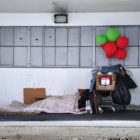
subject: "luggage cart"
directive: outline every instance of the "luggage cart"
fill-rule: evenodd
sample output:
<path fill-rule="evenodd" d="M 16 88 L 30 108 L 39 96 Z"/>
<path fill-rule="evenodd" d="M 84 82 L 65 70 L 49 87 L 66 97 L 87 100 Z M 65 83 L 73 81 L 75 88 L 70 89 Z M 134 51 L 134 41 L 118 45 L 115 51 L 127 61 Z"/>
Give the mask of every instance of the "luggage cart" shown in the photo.
<path fill-rule="evenodd" d="M 112 112 L 115 112 L 116 110 L 114 104 L 113 104 L 111 95 L 112 93 L 115 89 L 116 75 L 114 74 L 103 74 L 99 72 L 98 71 L 96 78 L 96 87 L 94 91 L 93 90 L 94 94 L 94 103 L 96 114 L 98 114 L 98 112 L 101 113 L 103 113 L 105 108 L 106 109 L 112 110 Z M 110 92 L 108 93 L 110 94 L 108 98 L 105 99 L 105 97 L 103 100 L 102 95 L 106 93 L 106 92 Z"/>

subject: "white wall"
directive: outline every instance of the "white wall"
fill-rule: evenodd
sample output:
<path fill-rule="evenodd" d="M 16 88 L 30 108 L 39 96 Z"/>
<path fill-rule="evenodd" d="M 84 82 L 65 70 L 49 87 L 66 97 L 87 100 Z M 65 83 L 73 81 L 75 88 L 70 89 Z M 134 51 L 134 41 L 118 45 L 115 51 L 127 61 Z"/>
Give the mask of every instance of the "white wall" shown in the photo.
<path fill-rule="evenodd" d="M 55 95 L 70 94 L 74 94 L 78 88 L 89 88 L 91 77 L 91 69 L 73 68 L 42 68 L 44 69 L 38 68 L 1 68 L 0 71 L 0 96 L 1 94 L 0 103 L 8 104 L 15 99 L 19 101 L 23 101 L 23 88 L 34 88 L 45 87 L 47 95 Z M 105 25 L 140 25 L 140 12 L 130 12 L 132 13 L 126 12 L 128 13 L 73 13 L 69 14 L 69 24 L 53 24 L 53 14 L 12 14 L 0 13 L 0 26 L 56 26 L 88 26 L 92 25 L 96 26 Z M 136 90 L 131 90 L 132 94 L 132 104 L 136 104 L 136 105 L 140 104 L 139 102 L 140 98 L 140 89 L 139 86 Z M 140 81 L 139 79 L 140 75 L 139 72 L 139 68 L 131 68 L 132 74 L 137 84 L 140 85 Z"/>
<path fill-rule="evenodd" d="M 55 95 L 74 94 L 77 90 L 77 88 L 89 88 L 91 76 L 91 69 L 79 69 L 65 68 L 67 69 L 59 68 L 11 68 L 1 68 L 0 71 L 0 94 L 1 98 L 0 99 L 0 103 L 8 104 L 9 103 L 13 100 L 23 101 L 23 88 L 46 88 L 46 95 Z"/>
<path fill-rule="evenodd" d="M 88 88 L 90 87 L 90 83 L 92 76 L 91 69 L 85 68 L 65 68 L 67 69 L 61 68 L 12 68 L 1 68 L 0 71 L 0 96 L 1 96 L 0 100 L 0 104 L 8 104 L 13 100 L 17 100 L 23 102 L 23 88 L 46 88 L 46 95 L 58 95 L 71 94 L 75 94 L 78 88 Z M 131 90 L 132 100 L 131 104 L 140 105 L 139 98 L 140 100 L 140 87 L 136 88 L 138 89 L 133 89 Z M 139 69 L 133 68 L 129 69 L 128 68 L 130 74 L 135 81 L 136 81 L 137 85 L 140 85 L 140 78 Z"/>
<path fill-rule="evenodd" d="M 10 14 L 6 13 L 1 13 L 0 16 L 0 26 L 91 26 L 96 25 L 94 26 L 107 25 L 140 25 L 140 12 L 114 12 L 110 13 L 69 13 L 68 15 L 69 19 L 69 23 L 67 24 L 55 24 L 53 19 L 53 15 L 55 14 L 39 13 L 38 14 L 32 13 L 28 13 L 24 14 L 20 13 L 14 13 Z"/>

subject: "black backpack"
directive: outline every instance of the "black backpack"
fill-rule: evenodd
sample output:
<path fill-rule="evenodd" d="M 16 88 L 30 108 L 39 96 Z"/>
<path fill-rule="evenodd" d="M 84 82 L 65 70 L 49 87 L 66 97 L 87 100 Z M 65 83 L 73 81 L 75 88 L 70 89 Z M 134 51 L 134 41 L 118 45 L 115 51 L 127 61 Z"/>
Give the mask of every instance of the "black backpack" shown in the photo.
<path fill-rule="evenodd" d="M 121 74 L 117 74 L 116 79 L 116 83 L 115 90 L 112 94 L 112 98 L 114 103 L 121 105 L 126 105 L 130 104 L 131 98 L 131 93 L 130 95 L 129 89 L 124 78 Z"/>

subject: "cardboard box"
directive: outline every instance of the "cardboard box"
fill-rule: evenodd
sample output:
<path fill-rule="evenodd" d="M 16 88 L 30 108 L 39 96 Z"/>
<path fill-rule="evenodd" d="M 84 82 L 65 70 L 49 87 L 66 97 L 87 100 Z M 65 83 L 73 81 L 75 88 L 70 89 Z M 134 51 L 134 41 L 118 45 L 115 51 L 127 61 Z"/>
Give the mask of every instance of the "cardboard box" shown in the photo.
<path fill-rule="evenodd" d="M 45 88 L 24 88 L 24 104 L 31 104 L 36 102 L 37 101 L 47 98 L 46 94 L 45 93 Z"/>

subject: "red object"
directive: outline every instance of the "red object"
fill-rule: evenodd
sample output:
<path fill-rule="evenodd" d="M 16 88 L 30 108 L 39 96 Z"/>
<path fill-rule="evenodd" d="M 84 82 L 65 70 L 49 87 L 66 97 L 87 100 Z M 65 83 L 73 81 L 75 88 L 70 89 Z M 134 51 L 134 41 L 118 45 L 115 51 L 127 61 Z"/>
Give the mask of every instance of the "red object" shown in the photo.
<path fill-rule="evenodd" d="M 112 58 L 113 55 L 106 54 L 106 58 L 108 58 L 108 59 Z"/>
<path fill-rule="evenodd" d="M 128 46 L 129 42 L 128 38 L 126 37 L 120 37 L 117 41 L 117 46 L 120 48 L 126 48 Z"/>
<path fill-rule="evenodd" d="M 114 55 L 116 53 L 117 49 L 117 48 L 116 44 L 112 42 L 108 42 L 104 47 L 104 52 L 105 50 L 106 54 L 110 55 Z"/>
<path fill-rule="evenodd" d="M 125 49 L 118 49 L 118 50 L 115 55 L 116 58 L 121 60 L 126 58 L 127 54 L 127 53 Z"/>
<path fill-rule="evenodd" d="M 100 85 L 105 86 L 111 85 L 111 77 L 109 76 L 102 76 L 104 77 L 100 77 Z"/>
<path fill-rule="evenodd" d="M 100 45 L 101 48 L 104 49 L 104 46 L 106 45 Z"/>

